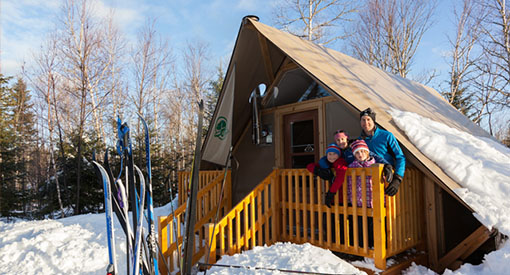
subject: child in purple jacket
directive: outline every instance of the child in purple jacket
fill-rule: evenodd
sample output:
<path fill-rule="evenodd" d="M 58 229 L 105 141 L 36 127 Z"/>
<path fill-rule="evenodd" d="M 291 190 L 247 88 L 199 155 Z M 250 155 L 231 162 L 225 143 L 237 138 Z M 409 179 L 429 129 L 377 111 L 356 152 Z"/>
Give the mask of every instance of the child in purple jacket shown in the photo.
<path fill-rule="evenodd" d="M 355 158 L 355 159 L 352 163 L 347 166 L 350 168 L 358 168 L 369 167 L 378 162 L 370 155 L 369 148 L 364 140 L 355 140 L 351 145 L 352 152 Z M 366 180 L 366 204 L 368 208 L 372 208 L 373 206 L 372 177 L 367 175 Z M 361 177 L 357 175 L 356 180 L 356 191 L 357 195 L 356 202 L 357 207 L 362 207 L 362 188 Z M 369 217 L 367 221 L 368 223 L 368 241 L 369 247 L 373 247 L 373 218 Z M 348 203 L 352 203 L 352 181 L 351 177 L 347 177 L 347 195 Z M 361 217 L 358 217 L 359 233 L 359 244 L 362 248 L 363 245 L 362 232 L 362 222 Z M 385 167 L 391 170 L 391 166 Z M 352 217 L 350 217 L 351 223 L 352 225 Z"/>
<path fill-rule="evenodd" d="M 370 167 L 377 162 L 371 155 L 368 147 L 364 140 L 355 140 L 351 145 L 352 152 L 355 158 L 355 159 L 352 163 L 347 166 L 350 168 L 357 168 Z M 372 197 L 372 181 L 371 176 L 366 176 L 366 199 L 368 208 L 373 208 Z M 356 179 L 357 206 L 362 208 L 362 189 L 361 178 L 358 176 Z M 348 176 L 347 187 L 347 193 L 348 203 L 352 203 L 352 179 Z"/>

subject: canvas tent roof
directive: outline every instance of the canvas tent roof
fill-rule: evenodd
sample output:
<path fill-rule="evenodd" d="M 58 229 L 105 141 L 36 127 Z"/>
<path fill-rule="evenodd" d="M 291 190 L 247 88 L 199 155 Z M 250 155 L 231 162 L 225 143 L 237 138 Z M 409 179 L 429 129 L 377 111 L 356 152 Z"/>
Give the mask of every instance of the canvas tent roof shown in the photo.
<path fill-rule="evenodd" d="M 373 108 L 377 114 L 377 123 L 394 134 L 403 147 L 415 158 L 415 162 L 422 165 L 421 169 L 434 179 L 462 203 L 460 198 L 450 191 L 461 186 L 444 173 L 442 169 L 420 152 L 417 148 L 395 124 L 388 112 L 392 108 L 416 113 L 423 116 L 477 136 L 490 137 L 490 135 L 459 112 L 445 100 L 433 89 L 407 79 L 391 74 L 341 53 L 310 42 L 268 26 L 250 18 L 246 17 L 243 21 L 236 43 L 225 81 L 226 83 L 232 72 L 232 64 L 236 64 L 236 79 L 234 103 L 234 124 L 249 121 L 250 112 L 246 112 L 249 96 L 253 88 L 260 84 L 253 79 L 265 79 L 268 83 L 271 76 L 266 76 L 268 69 L 274 75 L 285 58 L 289 58 L 317 82 L 327 89 L 330 93 L 337 96 L 354 113 L 369 107 Z M 266 48 L 266 60 L 263 60 L 264 44 L 259 41 L 265 38 L 270 46 Z M 241 135 L 243 129 L 233 129 L 233 141 Z M 272 64 L 264 67 L 264 62 Z"/>

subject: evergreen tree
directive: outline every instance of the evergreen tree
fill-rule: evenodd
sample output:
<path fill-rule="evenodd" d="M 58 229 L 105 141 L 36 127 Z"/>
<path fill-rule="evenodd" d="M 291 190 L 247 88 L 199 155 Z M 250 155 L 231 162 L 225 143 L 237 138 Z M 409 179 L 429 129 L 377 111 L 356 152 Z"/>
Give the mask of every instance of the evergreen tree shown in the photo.
<path fill-rule="evenodd" d="M 472 108 L 473 108 L 473 101 L 471 97 L 471 93 L 464 87 L 459 87 L 456 93 L 452 94 L 452 92 L 443 92 L 442 94 L 446 99 L 449 102 L 460 112 L 469 118 L 472 119 L 474 115 Z"/>
<path fill-rule="evenodd" d="M 32 112 L 32 104 L 30 103 L 31 95 L 24 81 L 20 77 L 11 90 L 11 96 L 13 100 L 13 118 L 15 137 L 14 144 L 16 167 L 16 172 L 15 188 L 17 192 L 17 200 L 23 204 L 23 212 L 25 212 L 25 207 L 28 203 L 28 190 L 33 186 L 29 186 L 29 170 L 30 156 L 35 146 L 34 142 L 36 134 L 34 127 L 34 115 Z"/>
<path fill-rule="evenodd" d="M 13 108 L 14 104 L 11 95 L 12 94 L 11 89 L 7 86 L 10 79 L 11 78 L 0 75 L 0 215 L 6 217 L 11 217 L 16 206 L 15 191 L 14 186 L 16 179 L 16 171 L 15 148 L 14 144 L 15 138 L 13 114 Z"/>
<path fill-rule="evenodd" d="M 82 163 L 80 176 L 82 181 L 78 194 L 77 193 L 78 190 L 72 190 L 71 194 L 79 195 L 80 197 L 80 202 L 79 209 L 75 209 L 76 213 L 96 213 L 103 209 L 104 198 L 103 185 L 99 181 L 91 162 L 93 154 L 101 155 L 105 147 L 105 144 L 101 142 L 99 135 L 93 132 L 85 132 L 85 138 L 81 141 L 82 151 Z M 72 182 L 76 182 L 78 175 L 77 170 L 72 168 L 77 166 L 77 162 L 79 161 L 75 155 L 66 162 L 69 180 Z M 74 149 L 71 151 L 76 152 L 79 141 L 79 137 L 78 133 L 74 133 L 71 145 Z M 77 198 L 73 198 L 74 203 Z M 77 187 L 73 184 L 73 188 Z M 59 205 L 55 205 L 56 208 Z"/>
<path fill-rule="evenodd" d="M 204 133 L 206 133 L 210 123 L 213 117 L 217 102 L 219 96 L 224 82 L 224 76 L 225 72 L 221 63 L 217 68 L 216 79 L 209 81 L 209 88 L 206 94 L 206 103 L 204 117 L 204 129 L 205 129 Z"/>
<path fill-rule="evenodd" d="M 69 192 L 63 192 L 72 196 L 62 198 L 63 207 L 67 209 L 74 208 L 74 214 L 81 213 L 96 213 L 103 210 L 104 196 L 102 183 L 100 183 L 91 162 L 94 151 L 97 156 L 103 156 L 105 145 L 99 140 L 98 135 L 94 133 L 86 132 L 81 143 L 82 149 L 82 164 L 80 174 L 82 182 L 78 195 L 77 185 L 69 185 Z M 64 148 L 64 153 L 58 152 L 59 159 L 57 159 L 60 169 L 65 169 L 67 172 L 67 178 L 68 182 L 76 182 L 78 175 L 76 168 L 78 160 L 75 153 L 79 142 L 79 134 L 76 132 L 70 134 L 71 138 L 70 142 L 66 142 L 59 149 Z M 38 189 L 42 200 L 40 215 L 44 217 L 48 216 L 52 217 L 52 214 L 60 209 L 59 207 L 56 189 L 56 181 L 52 177 L 49 182 L 46 182 Z M 76 210 L 76 196 L 80 195 L 80 208 Z M 63 182 L 63 173 L 57 172 L 60 182 Z"/>
<path fill-rule="evenodd" d="M 509 126 L 506 132 L 506 134 L 504 138 L 503 136 L 502 143 L 505 145 L 510 148 L 510 126 Z"/>

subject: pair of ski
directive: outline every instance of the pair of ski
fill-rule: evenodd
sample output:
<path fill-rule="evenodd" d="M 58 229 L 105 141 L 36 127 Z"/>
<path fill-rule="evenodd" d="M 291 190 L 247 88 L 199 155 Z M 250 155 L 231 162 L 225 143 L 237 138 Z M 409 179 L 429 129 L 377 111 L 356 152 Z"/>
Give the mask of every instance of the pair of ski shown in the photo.
<path fill-rule="evenodd" d="M 150 157 L 150 145 L 148 128 L 144 119 L 140 116 L 145 128 L 146 162 L 148 178 L 146 189 L 146 183 L 142 172 L 133 162 L 131 143 L 129 137 L 129 129 L 126 123 L 122 124 L 119 118 L 117 122 L 119 135 L 118 151 L 121 156 L 121 171 L 115 180 L 108 161 L 108 152 L 105 153 L 105 167 L 94 161 L 94 164 L 103 184 L 105 200 L 105 210 L 106 218 L 109 255 L 109 264 L 107 268 L 107 274 L 117 274 L 117 266 L 115 256 L 115 247 L 113 225 L 113 211 L 116 215 L 126 236 L 126 251 L 127 275 L 131 269 L 133 275 L 143 274 L 158 274 L 158 269 L 155 238 L 155 231 L 152 194 L 152 183 Z M 148 225 L 149 231 L 147 235 L 147 242 L 143 239 L 144 233 L 143 221 L 146 195 L 147 195 L 147 213 L 146 217 Z M 127 162 L 125 172 L 126 172 L 127 186 L 122 183 L 121 179 L 124 159 Z M 129 204 L 131 204 L 133 227 L 131 227 L 128 215 Z M 136 188 L 135 179 L 135 170 L 138 177 L 139 189 Z M 143 245 L 146 257 L 143 257 L 141 251 Z"/>

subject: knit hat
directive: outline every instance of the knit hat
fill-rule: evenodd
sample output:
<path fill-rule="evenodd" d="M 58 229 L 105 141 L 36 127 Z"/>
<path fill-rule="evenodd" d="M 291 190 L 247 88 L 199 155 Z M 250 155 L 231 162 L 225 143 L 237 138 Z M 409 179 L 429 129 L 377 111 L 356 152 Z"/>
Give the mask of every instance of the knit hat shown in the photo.
<path fill-rule="evenodd" d="M 367 116 L 371 117 L 374 123 L 376 122 L 376 114 L 375 112 L 370 109 L 372 108 L 368 108 L 364 110 L 360 113 L 360 121 L 363 116 Z"/>
<path fill-rule="evenodd" d="M 349 137 L 348 133 L 346 131 L 342 130 L 337 130 L 335 133 L 334 138 L 337 139 L 341 137 L 344 137 L 348 139 Z"/>
<path fill-rule="evenodd" d="M 365 141 L 363 140 L 354 140 L 356 141 L 352 142 L 351 147 L 353 155 L 358 151 L 361 150 L 366 150 L 367 152 L 371 152 L 370 151 Z"/>
<path fill-rule="evenodd" d="M 340 148 L 335 144 L 337 143 L 331 143 L 333 144 L 329 144 L 326 150 L 326 154 L 330 153 L 328 152 L 333 152 L 339 155 L 340 157 L 341 153 Z"/>

